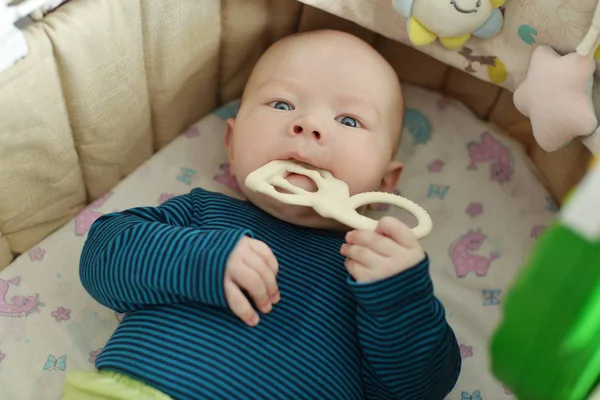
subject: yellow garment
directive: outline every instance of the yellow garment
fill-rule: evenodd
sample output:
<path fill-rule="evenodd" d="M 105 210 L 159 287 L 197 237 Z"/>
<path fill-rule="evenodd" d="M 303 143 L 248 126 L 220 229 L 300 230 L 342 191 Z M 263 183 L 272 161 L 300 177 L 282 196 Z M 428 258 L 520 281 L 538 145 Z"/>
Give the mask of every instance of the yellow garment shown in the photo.
<path fill-rule="evenodd" d="M 172 400 L 172 398 L 153 388 L 141 382 L 127 376 L 111 371 L 87 372 L 78 372 L 69 373 L 67 377 L 62 400 Z"/>

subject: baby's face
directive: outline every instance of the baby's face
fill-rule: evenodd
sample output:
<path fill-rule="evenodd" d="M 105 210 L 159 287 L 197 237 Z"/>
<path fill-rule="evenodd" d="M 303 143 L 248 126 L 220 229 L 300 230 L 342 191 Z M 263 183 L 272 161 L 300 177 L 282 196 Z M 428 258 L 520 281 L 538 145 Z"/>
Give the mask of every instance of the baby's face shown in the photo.
<path fill-rule="evenodd" d="M 401 170 L 401 164 L 392 160 L 395 144 L 401 129 L 402 106 L 399 85 L 391 68 L 370 48 L 356 39 L 337 32 L 317 32 L 280 42 L 263 57 L 255 69 L 245 91 L 237 118 L 228 122 L 226 141 L 232 171 L 245 196 L 258 206 L 275 216 L 298 225 L 333 228 L 332 221 L 324 221 L 309 208 L 284 205 L 266 196 L 254 193 L 245 188 L 244 182 L 248 174 L 271 161 L 293 159 L 330 172 L 337 178 L 347 183 L 352 194 L 376 190 L 393 191 Z M 311 179 L 301 175 L 293 175 L 287 178 L 292 184 L 314 192 L 317 187 Z"/>

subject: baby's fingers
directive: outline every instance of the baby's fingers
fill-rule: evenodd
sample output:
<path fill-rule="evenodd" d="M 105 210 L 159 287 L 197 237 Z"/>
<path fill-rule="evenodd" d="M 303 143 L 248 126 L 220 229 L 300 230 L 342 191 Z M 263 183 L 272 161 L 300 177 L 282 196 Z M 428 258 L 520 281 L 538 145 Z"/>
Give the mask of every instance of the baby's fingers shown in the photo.
<path fill-rule="evenodd" d="M 399 220 L 393 217 L 387 216 L 381 219 L 376 227 L 375 232 L 390 237 L 392 240 L 401 245 L 408 248 L 419 248 L 419 242 L 411 228 Z"/>
<path fill-rule="evenodd" d="M 383 256 L 391 256 L 397 252 L 399 245 L 388 237 L 373 231 L 361 230 L 356 230 L 347 233 L 346 238 L 347 244 L 352 245 L 357 245 L 365 247 Z"/>
<path fill-rule="evenodd" d="M 272 309 L 271 299 L 267 291 L 267 287 L 262 277 L 257 270 L 262 262 L 255 262 L 253 258 L 249 257 L 251 262 L 249 262 L 232 275 L 232 280 L 240 288 L 248 293 L 261 313 L 269 313 Z"/>
<path fill-rule="evenodd" d="M 240 318 L 243 322 L 252 327 L 256 326 L 258 323 L 260 318 L 244 294 L 234 282 L 227 280 L 224 286 L 226 299 L 229 307 L 234 314 Z"/>
<path fill-rule="evenodd" d="M 266 263 L 268 267 L 272 270 L 276 276 L 278 272 L 278 263 L 276 258 L 271 250 L 268 245 L 263 242 L 256 240 L 252 240 L 250 243 L 250 248 L 262 258 Z"/>
<path fill-rule="evenodd" d="M 257 263 L 249 265 L 258 273 L 266 287 L 267 293 L 272 304 L 277 304 L 280 298 L 279 290 L 276 279 L 276 275 L 270 267 L 265 263 Z"/>
<path fill-rule="evenodd" d="M 351 260 L 356 262 L 368 268 L 372 268 L 382 264 L 385 260 L 384 261 L 384 257 L 368 248 L 363 246 L 357 245 L 344 244 L 341 248 L 340 253 L 344 256 Z"/>

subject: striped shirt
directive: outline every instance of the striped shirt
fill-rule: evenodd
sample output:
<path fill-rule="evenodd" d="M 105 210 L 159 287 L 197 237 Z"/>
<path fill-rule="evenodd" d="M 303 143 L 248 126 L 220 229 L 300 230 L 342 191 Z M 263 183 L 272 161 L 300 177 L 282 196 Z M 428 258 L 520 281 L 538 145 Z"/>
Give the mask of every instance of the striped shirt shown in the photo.
<path fill-rule="evenodd" d="M 80 275 L 84 287 L 99 303 L 126 316 L 97 359 L 96 368 L 117 371 L 146 383 L 177 400 L 200 399 L 269 399 L 338 399 L 342 400 L 363 399 L 442 399 L 453 387 L 459 374 L 461 362 L 456 338 L 446 322 L 443 305 L 434 297 L 428 259 L 403 273 L 373 283 L 359 284 L 350 278 L 339 250 L 344 241 L 344 233 L 296 226 L 276 219 L 250 203 L 200 189 L 194 189 L 191 193 L 174 198 L 157 207 L 137 208 L 102 216 L 91 227 L 81 256 Z M 223 286 L 224 272 L 228 257 L 243 234 L 264 242 L 271 248 L 279 263 L 278 284 L 282 299 L 254 328 L 248 327 L 228 309 Z"/>

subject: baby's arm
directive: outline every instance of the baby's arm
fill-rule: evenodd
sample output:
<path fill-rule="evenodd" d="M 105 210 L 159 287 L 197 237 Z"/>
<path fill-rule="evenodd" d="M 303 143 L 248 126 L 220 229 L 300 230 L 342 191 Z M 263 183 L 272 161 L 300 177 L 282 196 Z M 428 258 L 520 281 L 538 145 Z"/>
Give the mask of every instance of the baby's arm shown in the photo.
<path fill-rule="evenodd" d="M 365 385 L 365 394 L 367 399 L 443 399 L 454 386 L 460 372 L 461 362 L 459 348 L 453 332 L 446 322 L 443 307 L 433 294 L 432 284 L 429 275 L 429 262 L 426 258 L 422 263 L 415 267 L 385 280 L 367 284 L 351 284 L 358 303 L 357 320 L 359 338 L 363 353 L 363 377 Z"/>
<path fill-rule="evenodd" d="M 379 222 L 375 231 L 352 231 L 346 237 L 347 242 L 341 249 L 341 254 L 347 257 L 346 266 L 354 280 L 349 281 L 358 304 L 357 315 L 358 334 L 363 354 L 363 378 L 366 399 L 421 399 L 426 400 L 443 399 L 453 387 L 460 371 L 461 361 L 458 347 L 454 334 L 445 319 L 443 306 L 434 296 L 429 273 L 429 261 L 411 230 L 404 224 L 394 218 L 386 217 Z"/>
<path fill-rule="evenodd" d="M 84 287 L 92 297 L 102 304 L 118 312 L 126 312 L 146 306 L 194 301 L 227 308 L 223 285 L 225 267 L 230 254 L 243 235 L 251 235 L 247 229 L 204 230 L 191 227 L 194 208 L 192 194 L 175 197 L 158 207 L 137 208 L 106 215 L 98 219 L 90 229 L 80 260 L 80 277 Z"/>

